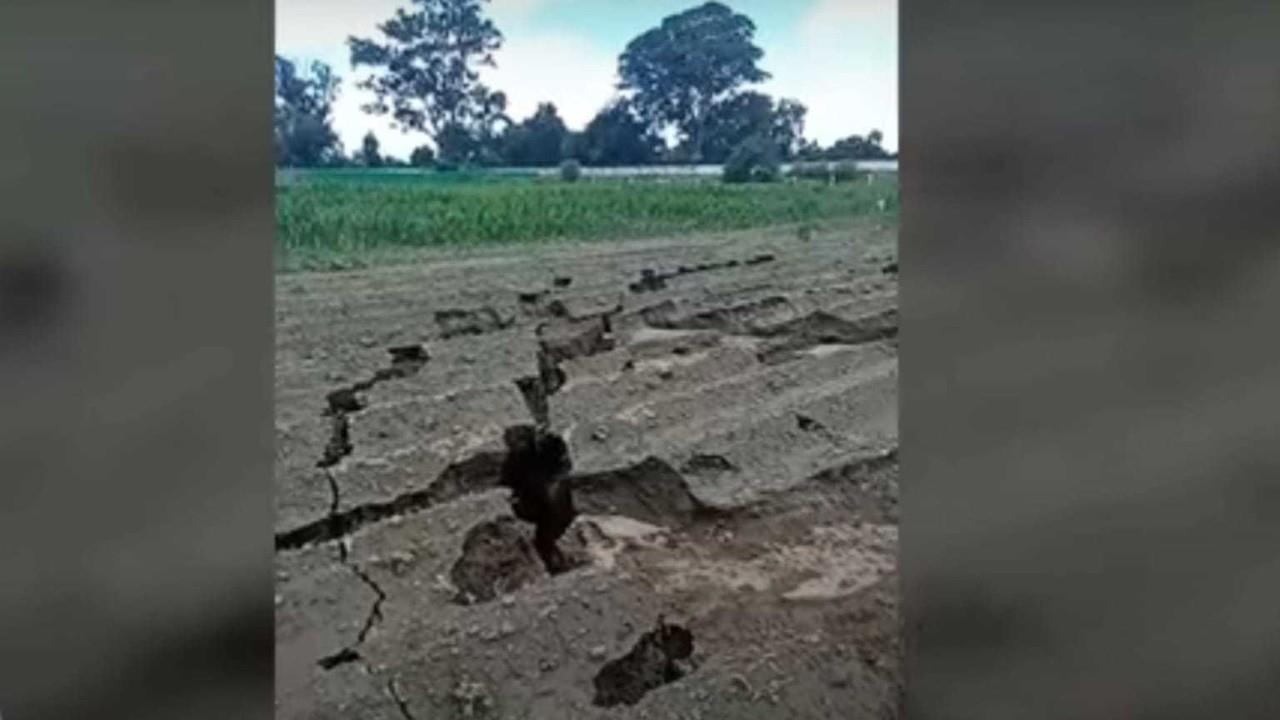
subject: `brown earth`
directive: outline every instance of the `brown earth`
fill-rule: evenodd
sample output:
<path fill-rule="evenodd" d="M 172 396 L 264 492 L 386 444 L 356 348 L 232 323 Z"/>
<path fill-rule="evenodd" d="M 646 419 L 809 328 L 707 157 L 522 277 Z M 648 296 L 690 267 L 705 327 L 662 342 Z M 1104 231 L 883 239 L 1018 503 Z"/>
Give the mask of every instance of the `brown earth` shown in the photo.
<path fill-rule="evenodd" d="M 290 274 L 277 280 L 277 717 L 315 718 L 897 718 L 902 687 L 897 578 L 897 283 L 895 231 L 860 220 L 805 235 L 784 229 L 640 242 L 515 248 L 431 257 L 411 266 L 332 274 Z M 497 485 L 507 427 L 533 423 L 541 411 L 569 446 L 576 519 L 559 542 L 569 569 L 551 575 L 533 550 L 534 525 L 513 518 L 507 490 Z M 534 386 L 554 390 L 540 409 L 521 392 Z"/>

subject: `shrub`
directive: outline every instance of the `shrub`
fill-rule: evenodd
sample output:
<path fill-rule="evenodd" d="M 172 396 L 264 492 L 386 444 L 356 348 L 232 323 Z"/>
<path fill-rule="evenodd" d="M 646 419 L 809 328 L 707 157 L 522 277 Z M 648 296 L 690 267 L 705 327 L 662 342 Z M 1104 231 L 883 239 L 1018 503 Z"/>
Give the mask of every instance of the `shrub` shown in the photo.
<path fill-rule="evenodd" d="M 581 166 L 578 160 L 570 158 L 561 162 L 559 171 L 561 180 L 568 182 L 576 182 L 581 176 Z"/>
<path fill-rule="evenodd" d="M 742 142 L 731 152 L 723 168 L 723 181 L 730 183 L 761 182 L 775 182 L 780 176 L 780 156 L 779 149 L 773 141 L 761 135 L 753 135 Z"/>

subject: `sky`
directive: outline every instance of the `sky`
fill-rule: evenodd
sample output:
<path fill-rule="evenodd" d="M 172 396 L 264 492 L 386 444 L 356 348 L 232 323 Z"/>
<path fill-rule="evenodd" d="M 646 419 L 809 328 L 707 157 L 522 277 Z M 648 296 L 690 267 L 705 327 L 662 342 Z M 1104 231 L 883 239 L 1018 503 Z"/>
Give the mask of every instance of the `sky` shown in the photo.
<path fill-rule="evenodd" d="M 765 53 L 758 66 L 772 74 L 772 79 L 753 87 L 776 97 L 797 99 L 808 107 L 804 135 L 826 145 L 839 138 L 878 129 L 884 134 L 883 146 L 894 152 L 898 149 L 897 94 L 897 0 L 722 0 L 727 6 L 750 17 L 757 26 L 755 41 Z M 482 79 L 490 88 L 507 93 L 509 115 L 517 121 L 530 115 L 539 102 L 551 101 L 570 128 L 581 129 L 616 92 L 617 57 L 632 38 L 659 24 L 664 17 L 701 4 L 699 0 L 489 0 L 486 12 L 504 36 L 503 46 L 495 55 L 497 67 L 482 70 Z M 380 39 L 375 26 L 391 16 L 397 7 L 409 7 L 409 0 L 275 0 L 276 53 L 300 62 L 318 60 L 328 63 L 343 80 L 334 108 L 334 125 L 347 151 L 357 148 L 366 132 L 375 131 L 383 153 L 406 158 L 413 148 L 426 142 L 424 134 L 396 130 L 388 119 L 366 114 L 359 107 L 370 98 L 352 82 L 368 72 L 352 70 L 345 40 L 350 35 Z"/>

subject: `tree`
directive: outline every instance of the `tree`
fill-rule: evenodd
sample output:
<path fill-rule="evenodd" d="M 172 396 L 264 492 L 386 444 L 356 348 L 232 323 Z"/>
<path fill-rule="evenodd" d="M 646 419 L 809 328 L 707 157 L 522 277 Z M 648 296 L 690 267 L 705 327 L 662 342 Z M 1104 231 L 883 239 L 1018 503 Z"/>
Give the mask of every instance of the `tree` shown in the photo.
<path fill-rule="evenodd" d="M 370 130 L 363 138 L 360 156 L 360 161 L 364 166 L 373 168 L 380 167 L 384 165 L 383 159 L 379 153 L 379 143 L 374 133 Z"/>
<path fill-rule="evenodd" d="M 779 100 L 773 111 L 770 134 L 778 145 L 781 151 L 782 158 L 788 160 L 796 156 L 806 144 L 803 135 L 805 117 L 807 113 L 807 107 L 798 101 L 784 98 Z"/>
<path fill-rule="evenodd" d="M 435 163 L 435 154 L 433 149 L 428 145 L 420 145 L 411 152 L 409 159 L 409 164 L 414 167 L 432 167 Z"/>
<path fill-rule="evenodd" d="M 723 163 L 734 148 L 740 145 L 747 138 L 753 135 L 768 135 L 773 121 L 773 101 L 767 94 L 751 91 L 730 96 L 710 107 L 705 120 L 701 150 L 701 160 L 710 163 Z M 688 150 L 691 154 L 700 149 L 689 144 Z"/>
<path fill-rule="evenodd" d="M 373 92 L 376 99 L 363 107 L 368 112 L 379 115 L 390 115 L 400 129 L 422 131 L 436 143 L 442 157 L 446 154 L 440 143 L 442 135 L 450 133 L 456 141 L 459 130 L 483 136 L 494 115 L 502 113 L 506 100 L 502 93 L 493 93 L 479 81 L 478 67 L 495 65 L 493 54 L 502 45 L 502 35 L 482 11 L 483 0 L 410 0 L 415 10 L 397 9 L 394 16 L 378 26 L 384 42 L 352 37 L 348 39 L 352 66 L 372 68 L 375 73 L 358 85 Z"/>
<path fill-rule="evenodd" d="M 592 118 L 578 138 L 574 153 L 566 152 L 566 156 L 572 155 L 591 165 L 639 165 L 653 163 L 663 149 L 663 141 L 639 116 L 631 102 L 623 97 L 609 103 Z"/>
<path fill-rule="evenodd" d="M 532 116 L 517 124 L 508 126 L 502 135 L 500 144 L 502 159 L 508 164 L 516 166 L 553 166 L 561 160 L 563 148 L 568 131 L 555 106 L 551 103 L 540 103 Z"/>
<path fill-rule="evenodd" d="M 824 150 L 817 141 L 809 140 L 802 140 L 795 154 L 796 159 L 807 161 L 815 161 L 823 159 L 824 154 Z"/>
<path fill-rule="evenodd" d="M 629 92 L 641 116 L 653 127 L 674 126 L 679 130 L 694 162 L 701 161 L 704 129 L 711 109 L 745 84 L 758 83 L 770 77 L 755 64 L 763 57 L 763 51 L 753 43 L 755 25 L 746 15 L 738 14 L 719 2 L 708 2 L 700 6 L 665 18 L 658 27 L 649 30 L 632 40 L 619 58 L 620 89 Z"/>
<path fill-rule="evenodd" d="M 892 157 L 880 146 L 883 136 L 879 130 L 872 130 L 865 139 L 858 135 L 853 135 L 837 140 L 824 154 L 827 160 L 853 160 L 886 159 Z"/>
<path fill-rule="evenodd" d="M 732 150 L 751 136 L 758 135 L 770 139 L 776 146 L 780 157 L 788 159 L 798 150 L 802 139 L 804 117 L 807 112 L 805 106 L 795 100 L 783 99 L 776 103 L 769 95 L 753 91 L 745 91 L 731 96 L 713 106 L 707 116 L 702 151 L 702 161 L 716 163 L 724 162 Z"/>
<path fill-rule="evenodd" d="M 341 142 L 331 126 L 331 109 L 340 82 L 326 63 L 312 62 L 307 75 L 300 75 L 294 62 L 277 55 L 275 59 L 275 104 L 273 133 L 277 165 L 293 167 L 311 167 L 330 164 L 340 161 L 342 154 Z"/>

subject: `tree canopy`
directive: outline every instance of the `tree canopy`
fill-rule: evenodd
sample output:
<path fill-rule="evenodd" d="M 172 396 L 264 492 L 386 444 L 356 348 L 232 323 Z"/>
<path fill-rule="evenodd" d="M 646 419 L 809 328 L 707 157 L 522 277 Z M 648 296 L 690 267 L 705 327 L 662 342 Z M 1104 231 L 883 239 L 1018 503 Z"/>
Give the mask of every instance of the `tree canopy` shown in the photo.
<path fill-rule="evenodd" d="M 663 141 L 639 116 L 630 102 L 623 97 L 610 102 L 594 116 L 577 139 L 576 155 L 585 162 L 592 165 L 640 165 L 652 163 L 659 157 L 664 147 Z"/>
<path fill-rule="evenodd" d="M 300 74 L 294 62 L 278 55 L 275 58 L 275 89 L 273 135 L 277 165 L 281 166 L 306 167 L 330 164 L 341 161 L 342 149 L 339 139 L 331 126 L 331 106 L 336 97 L 339 81 L 328 65 L 318 62 L 312 63 L 307 74 Z"/>
<path fill-rule="evenodd" d="M 509 125 L 503 133 L 500 141 L 502 161 L 513 165 L 528 166 L 550 166 L 561 162 L 562 150 L 568 131 L 554 104 L 550 103 L 540 103 L 532 116 L 517 124 Z"/>
<path fill-rule="evenodd" d="M 360 163 L 367 167 L 380 167 L 384 165 L 384 160 L 379 151 L 380 145 L 374 133 L 370 131 L 363 137 L 361 150 L 359 156 Z"/>
<path fill-rule="evenodd" d="M 569 129 L 552 102 L 541 102 L 530 116 L 516 123 L 506 114 L 507 96 L 481 84 L 479 70 L 493 65 L 504 37 L 484 13 L 485 0 L 407 0 L 408 4 L 378 26 L 379 39 L 348 37 L 352 66 L 373 71 L 356 85 L 372 92 L 373 101 L 361 107 L 368 113 L 391 118 L 394 127 L 424 133 L 430 142 L 415 149 L 407 163 L 421 167 L 471 165 L 551 166 L 570 158 L 588 165 L 642 165 L 657 162 L 726 162 L 740 147 L 739 159 L 760 158 L 766 165 L 782 160 L 886 159 L 896 157 L 883 149 L 881 132 L 845 136 L 826 148 L 804 137 L 807 108 L 795 99 L 773 97 L 748 86 L 770 78 L 758 65 L 764 52 L 754 44 L 755 25 L 751 19 L 714 0 L 672 15 L 630 41 L 618 58 L 619 93 L 579 131 Z M 279 165 L 311 166 L 355 163 L 371 168 L 406 163 L 380 154 L 377 138 L 370 132 L 348 160 L 331 125 L 331 110 L 340 81 L 325 63 L 312 63 L 305 74 L 290 60 L 276 56 L 275 145 Z M 677 143 L 670 148 L 664 137 L 673 130 Z"/>
<path fill-rule="evenodd" d="M 378 115 L 389 115 L 401 129 L 421 131 L 437 143 L 445 132 L 456 136 L 460 130 L 482 135 L 487 124 L 505 110 L 505 95 L 492 92 L 479 81 L 479 67 L 495 65 L 493 53 L 501 47 L 503 36 L 483 12 L 484 0 L 411 0 L 412 11 L 397 9 L 393 17 L 377 26 L 383 40 L 352 37 L 348 39 L 353 67 L 368 67 L 375 72 L 358 85 L 373 92 L 376 100 L 364 106 L 365 111 Z"/>
<path fill-rule="evenodd" d="M 667 17 L 660 24 L 630 41 L 619 58 L 618 73 L 621 80 L 619 88 L 628 92 L 641 116 L 653 127 L 673 126 L 678 129 L 695 162 L 702 159 L 704 132 L 712 108 L 744 85 L 764 81 L 771 76 L 756 65 L 764 53 L 754 42 L 755 25 L 749 18 L 718 2 L 708 2 L 697 7 Z"/>

